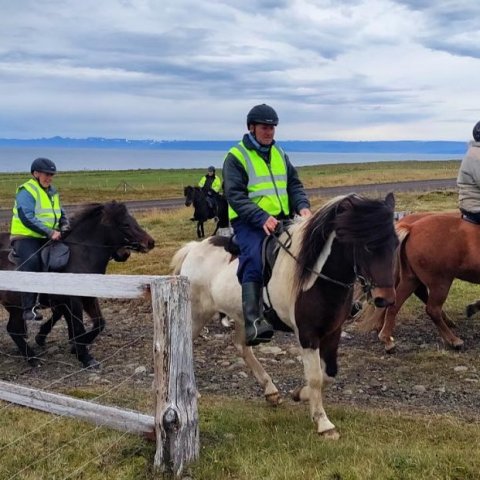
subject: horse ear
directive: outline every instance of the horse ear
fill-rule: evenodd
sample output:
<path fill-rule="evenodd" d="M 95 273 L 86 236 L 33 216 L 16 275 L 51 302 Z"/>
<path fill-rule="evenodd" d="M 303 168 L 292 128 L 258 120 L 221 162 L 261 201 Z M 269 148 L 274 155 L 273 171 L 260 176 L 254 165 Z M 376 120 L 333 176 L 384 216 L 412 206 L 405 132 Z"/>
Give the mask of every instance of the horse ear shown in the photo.
<path fill-rule="evenodd" d="M 394 195 L 391 191 L 390 193 L 388 193 L 385 199 L 385 201 L 386 205 L 390 207 L 392 210 L 393 211 L 395 207 L 395 200 Z"/>

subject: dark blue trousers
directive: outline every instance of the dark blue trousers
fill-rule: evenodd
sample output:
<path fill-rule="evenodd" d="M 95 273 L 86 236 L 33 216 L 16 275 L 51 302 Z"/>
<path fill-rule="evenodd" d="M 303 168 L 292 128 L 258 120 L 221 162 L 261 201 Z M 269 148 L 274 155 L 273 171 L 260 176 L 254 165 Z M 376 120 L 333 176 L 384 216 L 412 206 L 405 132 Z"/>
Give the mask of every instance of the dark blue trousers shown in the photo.
<path fill-rule="evenodd" d="M 22 238 L 24 239 L 14 240 L 12 244 L 16 255 L 17 269 L 20 271 L 25 271 L 38 272 L 42 271 L 42 263 L 40 253 L 41 249 L 48 239 L 44 238 Z M 25 310 L 32 310 L 36 303 L 38 294 L 30 292 L 21 292 L 22 304 L 22 308 Z"/>
<path fill-rule="evenodd" d="M 266 235 L 263 229 L 256 228 L 236 218 L 232 223 L 233 230 L 236 237 L 236 242 L 239 246 L 240 250 L 239 263 L 237 274 L 238 279 L 241 284 L 250 282 L 263 283 L 262 247 L 262 243 Z"/>

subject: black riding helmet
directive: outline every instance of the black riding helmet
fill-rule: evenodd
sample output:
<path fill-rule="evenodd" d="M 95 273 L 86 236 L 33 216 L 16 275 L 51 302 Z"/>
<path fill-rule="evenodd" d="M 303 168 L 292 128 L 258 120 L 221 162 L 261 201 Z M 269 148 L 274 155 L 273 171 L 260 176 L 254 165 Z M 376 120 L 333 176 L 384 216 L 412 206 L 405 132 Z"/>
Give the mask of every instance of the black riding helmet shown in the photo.
<path fill-rule="evenodd" d="M 215 171 L 216 171 L 214 166 L 209 166 L 207 170 L 209 172 L 215 173 Z"/>
<path fill-rule="evenodd" d="M 279 122 L 279 119 L 277 114 L 273 108 L 266 104 L 255 105 L 248 113 L 247 116 L 247 129 L 252 124 L 261 124 L 277 126 Z"/>
<path fill-rule="evenodd" d="M 473 137 L 476 142 L 480 142 L 480 121 L 478 122 L 477 122 L 473 129 Z"/>
<path fill-rule="evenodd" d="M 31 173 L 33 174 L 34 171 L 46 173 L 55 174 L 56 172 L 56 166 L 54 162 L 49 159 L 45 158 L 37 158 L 32 162 L 31 167 Z"/>

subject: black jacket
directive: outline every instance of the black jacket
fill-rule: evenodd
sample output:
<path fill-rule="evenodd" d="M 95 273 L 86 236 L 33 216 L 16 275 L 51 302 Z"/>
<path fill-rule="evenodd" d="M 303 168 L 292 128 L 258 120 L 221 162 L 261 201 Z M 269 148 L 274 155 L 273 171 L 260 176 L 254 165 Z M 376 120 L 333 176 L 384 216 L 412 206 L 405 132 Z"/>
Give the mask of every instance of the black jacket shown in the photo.
<path fill-rule="evenodd" d="M 238 218 L 261 229 L 270 215 L 255 204 L 248 196 L 248 175 L 244 167 L 233 154 L 228 153 L 224 161 L 223 168 L 224 194 L 228 202 L 238 215 Z M 295 167 L 291 164 L 287 155 L 285 156 L 287 171 L 287 190 L 289 201 L 290 214 L 297 213 L 304 208 L 310 208 L 310 204 Z M 243 143 L 248 150 L 256 150 L 263 159 L 268 163 L 270 160 L 270 151 L 267 153 L 259 151 L 251 141 L 249 135 L 245 134 L 243 138 Z"/>

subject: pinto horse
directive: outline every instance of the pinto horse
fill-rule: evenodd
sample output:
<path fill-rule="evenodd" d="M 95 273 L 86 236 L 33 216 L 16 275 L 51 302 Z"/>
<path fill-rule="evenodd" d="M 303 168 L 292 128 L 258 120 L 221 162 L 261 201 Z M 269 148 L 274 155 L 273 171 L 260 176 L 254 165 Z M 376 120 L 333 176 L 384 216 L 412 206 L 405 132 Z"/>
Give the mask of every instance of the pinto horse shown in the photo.
<path fill-rule="evenodd" d="M 197 186 L 188 186 L 184 188 L 185 204 L 187 206 L 193 205 L 194 213 L 192 220 L 197 222 L 196 230 L 198 238 L 205 238 L 204 227 L 204 223 L 209 219 L 218 219 L 216 225 L 213 235 L 215 235 L 219 228 L 226 228 L 229 226 L 228 213 L 228 205 L 224 196 L 220 194 L 217 194 L 214 199 L 218 208 L 212 210 L 207 201 L 207 197 L 203 189 Z"/>
<path fill-rule="evenodd" d="M 110 259 L 117 257 L 121 251 L 126 249 L 146 253 L 154 247 L 154 239 L 139 226 L 137 222 L 128 212 L 125 204 L 114 202 L 103 204 L 91 204 L 86 206 L 72 218 L 70 230 L 63 241 L 70 246 L 70 258 L 63 272 L 70 273 L 91 273 L 104 274 Z M 42 301 L 52 307 L 56 320 L 64 316 L 67 322 L 70 343 L 75 354 L 84 367 L 95 367 L 99 364 L 88 351 L 88 346 L 104 326 L 104 321 L 97 300 L 92 298 L 57 295 L 42 296 Z M 33 367 L 39 365 L 39 360 L 27 342 L 27 326 L 22 315 L 20 292 L 0 291 L 0 301 L 9 313 L 7 330 L 20 352 Z M 100 322 L 100 328 L 87 332 L 83 323 L 83 308 L 95 321 Z M 15 266 L 8 260 L 8 253 L 3 248 L 0 252 L 0 270 L 14 270 Z"/>
<path fill-rule="evenodd" d="M 480 226 L 464 220 L 458 215 L 437 213 L 425 216 L 413 222 L 406 217 L 398 222 L 396 227 L 401 243 L 398 255 L 398 269 L 396 283 L 396 291 L 397 299 L 395 304 L 374 312 L 374 322 L 381 327 L 379 337 L 384 344 L 387 352 L 393 351 L 395 347 L 393 335 L 396 317 L 404 302 L 415 292 L 422 290 L 426 293 L 423 298 L 419 296 L 426 306 L 426 312 L 435 324 L 446 344 L 457 349 L 462 347 L 464 342 L 454 334 L 451 328 L 452 324 L 442 310 L 454 278 L 477 284 L 480 283 L 480 262 L 477 255 L 480 250 Z M 466 308 L 470 316 L 475 305 L 473 304 Z"/>
<path fill-rule="evenodd" d="M 295 393 L 295 400 L 309 400 L 311 416 L 318 433 L 335 440 L 339 435 L 325 413 L 322 401 L 322 389 L 325 382 L 337 374 L 337 352 L 342 326 L 350 313 L 353 285 L 357 277 L 370 286 L 375 303 L 383 308 L 395 302 L 393 283 L 394 256 L 398 243 L 393 221 L 394 198 L 392 193 L 383 200 L 371 200 L 352 194 L 333 199 L 309 218 L 299 220 L 277 239 L 286 247 L 280 250 L 267 286 L 269 300 L 281 320 L 295 332 L 301 347 L 306 384 Z M 279 392 L 269 376 L 254 356 L 252 348 L 245 345 L 244 324 L 242 311 L 241 288 L 236 276 L 239 260 L 223 247 L 229 240 L 218 236 L 198 242 L 190 242 L 175 253 L 171 264 L 175 274 L 185 275 L 190 279 L 194 338 L 199 334 L 205 324 L 218 312 L 235 320 L 236 326 L 234 344 L 263 388 L 267 400 L 274 404 L 279 403 Z M 286 246 L 287 236 L 291 246 Z"/>

